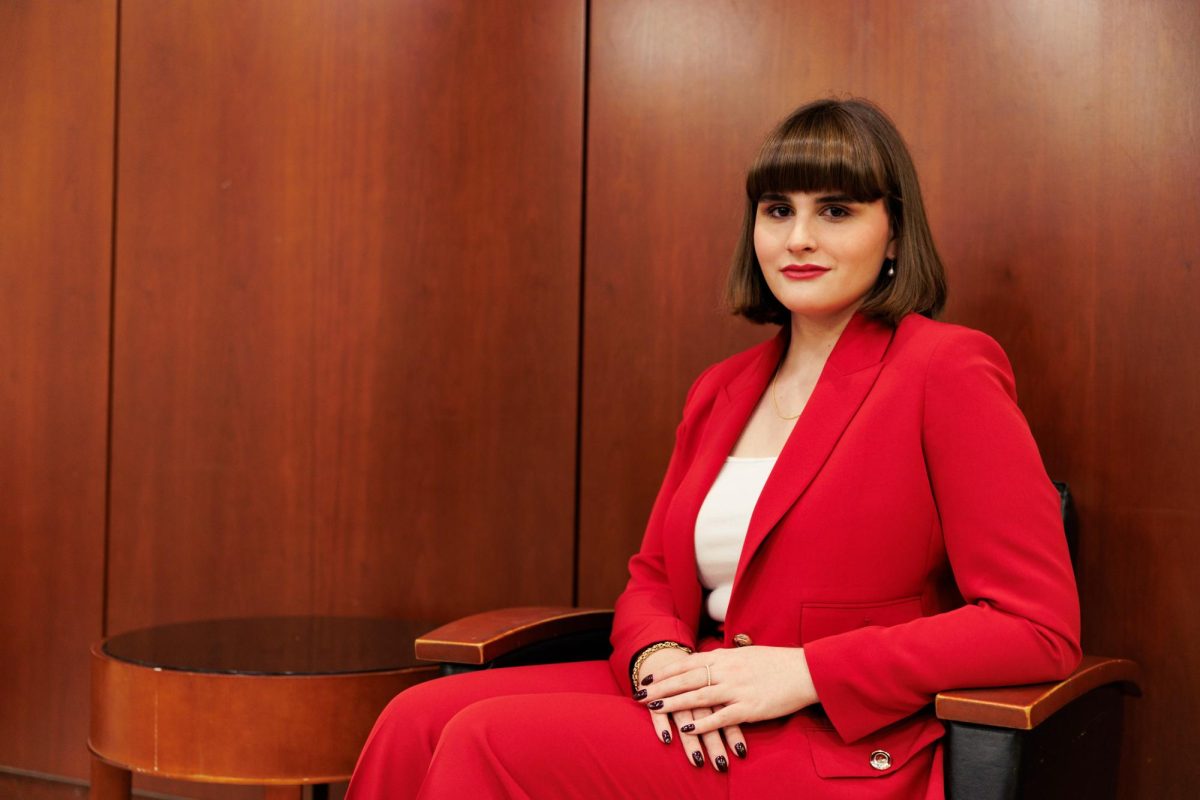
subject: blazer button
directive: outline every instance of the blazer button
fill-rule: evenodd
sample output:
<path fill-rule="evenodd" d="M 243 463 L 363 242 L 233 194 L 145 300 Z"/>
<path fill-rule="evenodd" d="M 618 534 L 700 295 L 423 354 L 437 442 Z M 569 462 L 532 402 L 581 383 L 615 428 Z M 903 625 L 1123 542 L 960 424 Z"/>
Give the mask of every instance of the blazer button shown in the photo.
<path fill-rule="evenodd" d="M 749 646 L 753 644 L 751 637 L 743 633 L 737 633 L 732 640 L 736 647 L 742 647 Z"/>
<path fill-rule="evenodd" d="M 888 752 L 883 750 L 875 750 L 870 755 L 870 766 L 875 769 L 880 771 L 884 771 L 888 769 L 892 766 L 892 758 Z"/>

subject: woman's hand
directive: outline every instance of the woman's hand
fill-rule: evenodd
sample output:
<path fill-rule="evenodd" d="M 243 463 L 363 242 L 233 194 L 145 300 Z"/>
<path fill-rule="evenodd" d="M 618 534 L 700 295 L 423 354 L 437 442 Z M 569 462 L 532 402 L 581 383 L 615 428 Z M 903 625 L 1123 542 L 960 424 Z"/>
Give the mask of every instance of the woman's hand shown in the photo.
<path fill-rule="evenodd" d="M 685 729 L 712 714 L 713 709 L 697 707 L 680 710 L 670 715 L 666 709 L 649 709 L 656 737 L 666 744 L 672 743 L 671 719 L 679 731 L 678 738 L 688 761 L 698 767 L 702 766 L 706 760 L 703 753 L 707 750 L 709 763 L 720 772 L 728 770 L 729 758 L 725 748 L 726 742 L 738 756 L 744 758 L 747 751 L 744 738 L 738 726 L 730 726 L 721 731 L 713 730 L 702 735 Z M 685 651 L 674 648 L 667 648 L 655 652 L 646 658 L 641 668 L 642 682 L 651 681 L 645 686 L 635 687 L 635 698 L 639 690 L 648 691 L 646 687 L 654 685 L 658 679 L 655 675 L 662 674 L 676 663 L 689 657 Z"/>
<path fill-rule="evenodd" d="M 722 649 L 688 655 L 683 653 L 651 671 L 653 678 L 641 703 L 657 704 L 656 711 L 675 714 L 691 711 L 696 718 L 687 733 L 702 736 L 716 730 L 744 723 L 777 718 L 792 713 L 818 701 L 802 648 L 750 646 L 740 648 Z"/>

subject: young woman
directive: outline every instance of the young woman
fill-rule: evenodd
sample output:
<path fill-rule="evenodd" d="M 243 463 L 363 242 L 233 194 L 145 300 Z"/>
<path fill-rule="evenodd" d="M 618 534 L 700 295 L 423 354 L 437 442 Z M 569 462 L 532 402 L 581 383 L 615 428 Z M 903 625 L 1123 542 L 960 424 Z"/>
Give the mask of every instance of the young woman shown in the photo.
<path fill-rule="evenodd" d="M 931 320 L 945 302 L 944 275 L 925 218 L 916 174 L 900 135 L 882 112 L 869 102 L 822 100 L 799 108 L 770 134 L 748 175 L 746 218 L 729 285 L 733 310 L 756 322 L 782 325 L 776 337 L 707 369 L 689 391 L 673 454 L 626 588 L 617 602 L 610 661 L 495 670 L 429 682 L 403 693 L 384 711 L 364 749 L 347 797 L 666 797 L 929 798 L 942 797 L 941 727 L 927 707 L 939 690 L 1064 678 L 1078 662 L 1079 607 L 1056 497 L 1015 399 L 1012 372 L 1000 347 L 984 334 Z"/>

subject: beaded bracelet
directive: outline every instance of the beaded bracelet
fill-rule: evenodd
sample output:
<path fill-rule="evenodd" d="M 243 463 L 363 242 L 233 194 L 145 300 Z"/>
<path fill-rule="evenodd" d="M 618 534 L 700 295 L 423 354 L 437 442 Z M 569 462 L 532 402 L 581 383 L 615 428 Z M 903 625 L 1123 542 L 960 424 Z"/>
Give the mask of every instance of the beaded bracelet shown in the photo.
<path fill-rule="evenodd" d="M 652 653 L 668 648 L 674 648 L 683 650 L 688 654 L 693 654 L 693 649 L 674 641 L 661 641 L 647 647 L 641 651 L 636 660 L 631 671 L 631 677 L 632 683 L 635 689 L 639 686 L 640 676 L 640 671 L 645 661 Z"/>

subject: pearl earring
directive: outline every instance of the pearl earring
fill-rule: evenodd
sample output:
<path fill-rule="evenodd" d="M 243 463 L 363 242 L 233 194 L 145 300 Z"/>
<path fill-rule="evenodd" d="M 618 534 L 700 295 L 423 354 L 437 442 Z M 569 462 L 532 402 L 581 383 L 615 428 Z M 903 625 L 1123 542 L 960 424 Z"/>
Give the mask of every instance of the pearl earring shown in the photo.
<path fill-rule="evenodd" d="M 886 273 L 889 278 L 895 276 L 895 261 L 892 259 L 885 259 L 885 263 L 888 267 Z"/>

